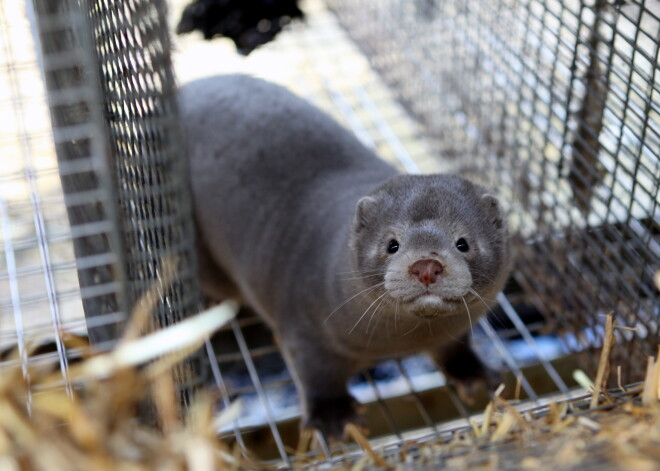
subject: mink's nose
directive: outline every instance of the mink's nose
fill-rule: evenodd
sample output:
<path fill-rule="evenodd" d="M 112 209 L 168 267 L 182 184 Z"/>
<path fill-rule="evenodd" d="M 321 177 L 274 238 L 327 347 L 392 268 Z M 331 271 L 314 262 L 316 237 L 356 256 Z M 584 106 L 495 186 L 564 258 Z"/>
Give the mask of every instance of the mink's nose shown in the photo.
<path fill-rule="evenodd" d="M 428 286 L 436 282 L 437 278 L 444 270 L 444 268 L 442 264 L 436 260 L 430 259 L 423 259 L 417 261 L 410 266 L 409 270 L 412 275 L 416 277 L 419 281 Z"/>

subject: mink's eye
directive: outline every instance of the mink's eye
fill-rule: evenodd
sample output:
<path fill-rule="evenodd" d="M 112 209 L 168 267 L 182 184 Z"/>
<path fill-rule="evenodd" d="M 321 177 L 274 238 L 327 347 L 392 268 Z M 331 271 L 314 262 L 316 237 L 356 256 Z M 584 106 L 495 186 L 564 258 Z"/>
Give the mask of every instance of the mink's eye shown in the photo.
<path fill-rule="evenodd" d="M 391 240 L 390 240 L 387 246 L 387 252 L 391 254 L 392 254 L 398 251 L 399 247 L 399 242 L 393 239 Z"/>
<path fill-rule="evenodd" d="M 457 240 L 456 244 L 456 248 L 461 252 L 466 252 L 469 250 L 469 246 L 467 242 L 464 238 L 461 238 Z"/>

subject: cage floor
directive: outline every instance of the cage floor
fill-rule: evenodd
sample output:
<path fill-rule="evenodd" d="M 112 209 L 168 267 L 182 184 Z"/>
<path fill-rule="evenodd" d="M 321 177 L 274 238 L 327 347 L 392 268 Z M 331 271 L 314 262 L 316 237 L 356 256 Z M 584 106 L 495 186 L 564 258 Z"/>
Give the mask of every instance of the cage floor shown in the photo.
<path fill-rule="evenodd" d="M 476 469 L 547 469 L 580 470 L 658 469 L 659 419 L 657 408 L 643 406 L 643 385 L 638 384 L 606 392 L 607 399 L 599 407 L 590 407 L 592 394 L 584 394 L 566 402 L 549 398 L 541 405 L 530 406 L 529 403 L 496 399 L 484 413 L 474 417 L 468 426 L 447 425 L 440 430 L 385 446 L 376 445 L 367 453 L 351 453 L 337 454 L 321 465 L 312 463 L 309 469 L 351 469 L 358 470 L 381 469 L 413 470 L 420 469 L 444 469 L 453 470 Z"/>
<path fill-rule="evenodd" d="M 173 58 L 178 79 L 181 83 L 208 75 L 239 72 L 258 76 L 284 85 L 323 109 L 354 132 L 364 144 L 404 171 L 415 173 L 454 171 L 455 162 L 441 157 L 435 144 L 406 112 L 322 2 L 310 0 L 303 3 L 306 22 L 294 22 L 272 42 L 243 57 L 236 53 L 233 43 L 226 39 L 204 41 L 199 34 L 175 37 Z M 216 360 L 212 366 L 216 382 L 228 399 L 241 398 L 244 411 L 235 424 L 224 431 L 243 447 L 263 458 L 291 465 L 291 450 L 295 448 L 298 437 L 298 403 L 292 381 L 266 327 L 254 314 L 246 311 L 228 329 L 217 337 L 208 350 Z M 366 407 L 372 437 L 381 437 L 379 443 L 400 443 L 410 436 L 438 429 L 437 423 L 461 417 L 464 422 L 472 413 L 482 410 L 487 398 L 472 406 L 463 403 L 453 389 L 446 387 L 444 379 L 424 356 L 406 359 L 394 359 L 372 369 L 351 383 L 350 390 Z M 543 320 L 518 301 L 514 286 L 500 300 L 501 304 L 489 321 L 483 320 L 474 333 L 475 347 L 493 367 L 506 372 L 507 384 L 512 392 L 519 377 L 524 396 L 536 402 L 545 394 L 561 391 L 566 395 L 573 383 L 569 376 L 576 365 L 559 339 L 539 332 Z M 186 1 L 176 1 L 172 3 L 170 23 L 175 25 Z"/>

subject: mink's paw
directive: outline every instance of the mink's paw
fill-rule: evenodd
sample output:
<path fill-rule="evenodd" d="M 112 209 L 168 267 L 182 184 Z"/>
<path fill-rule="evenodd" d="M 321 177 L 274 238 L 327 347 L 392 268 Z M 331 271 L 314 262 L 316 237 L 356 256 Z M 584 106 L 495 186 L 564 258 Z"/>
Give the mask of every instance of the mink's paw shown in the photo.
<path fill-rule="evenodd" d="M 442 365 L 442 369 L 448 381 L 455 386 L 460 397 L 463 401 L 470 405 L 474 404 L 479 392 L 484 390 L 490 394 L 499 386 L 502 380 L 501 376 L 498 372 L 487 367 L 478 357 L 471 348 L 466 347 L 455 351 L 445 359 Z"/>
<path fill-rule="evenodd" d="M 315 429 L 321 432 L 329 442 L 346 441 L 345 428 L 347 424 L 354 424 L 364 432 L 367 432 L 366 423 L 360 411 L 361 405 L 351 396 L 347 394 L 335 397 L 311 398 L 308 401 L 306 416 L 303 421 L 303 427 Z"/>
<path fill-rule="evenodd" d="M 481 391 L 486 391 L 490 396 L 501 383 L 502 379 L 500 373 L 482 365 L 482 368 L 473 375 L 463 375 L 458 377 L 447 374 L 449 380 L 454 385 L 459 396 L 467 405 L 474 405 Z"/>

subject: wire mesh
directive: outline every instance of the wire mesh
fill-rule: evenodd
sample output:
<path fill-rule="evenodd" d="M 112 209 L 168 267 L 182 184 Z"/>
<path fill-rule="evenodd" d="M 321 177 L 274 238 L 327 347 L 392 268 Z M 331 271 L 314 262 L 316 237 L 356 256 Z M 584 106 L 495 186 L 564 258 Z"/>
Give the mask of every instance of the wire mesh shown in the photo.
<path fill-rule="evenodd" d="M 28 361 L 39 361 L 45 356 L 54 357 L 62 374 L 63 384 L 67 384 L 68 360 L 76 354 L 67 350 L 63 341 L 64 332 L 84 332 L 85 327 L 82 315 L 82 294 L 79 286 L 73 248 L 74 231 L 67 225 L 66 205 L 59 176 L 55 150 L 62 135 L 78 133 L 79 139 L 84 142 L 84 132 L 90 132 L 93 125 L 52 129 L 42 77 L 54 67 L 52 63 L 44 62 L 33 33 L 35 27 L 33 10 L 14 2 L 1 2 L 0 7 L 0 119 L 3 125 L 0 140 L 2 163 L 0 167 L 0 215 L 2 222 L 0 273 L 0 360 L 4 360 L 6 349 L 17 347 L 24 375 L 28 376 Z M 49 354 L 38 354 L 28 359 L 27 344 L 37 339 L 52 342 Z M 80 161 L 62 165 L 61 172 L 73 171 Z M 116 261 L 111 255 L 104 263 L 111 265 Z M 79 263 L 95 263 L 92 258 Z M 104 196 L 101 189 L 97 196 L 102 200 Z"/>
<path fill-rule="evenodd" d="M 116 250 L 121 244 L 118 215 L 116 211 L 116 191 L 113 179 L 112 163 L 106 147 L 102 110 L 96 104 L 103 101 L 96 74 L 94 50 L 85 45 L 90 43 L 91 33 L 83 12 L 75 2 L 34 2 L 34 26 L 38 32 L 37 49 L 42 62 L 42 71 L 46 89 L 59 172 L 64 196 L 64 203 L 71 226 L 71 241 L 76 255 L 82 302 L 85 312 L 99 321 L 99 316 L 117 317 L 120 322 L 104 322 L 89 330 L 91 339 L 96 343 L 111 341 L 118 336 L 129 309 L 126 296 L 123 250 Z"/>
<path fill-rule="evenodd" d="M 660 266 L 658 190 L 660 175 L 660 86 L 658 52 L 660 45 L 660 3 L 653 1 L 606 2 L 601 0 L 588 1 L 444 1 L 331 1 L 342 23 L 409 110 L 421 121 L 444 157 L 455 159 L 457 168 L 478 178 L 492 179 L 508 203 L 518 233 L 516 278 L 533 304 L 552 321 L 547 329 L 570 334 L 572 348 L 585 350 L 600 344 L 602 335 L 600 314 L 613 311 L 620 324 L 637 328 L 636 335 L 621 336 L 613 362 L 626 365 L 627 381 L 641 377 L 645 357 L 658 345 L 658 296 L 651 279 Z M 594 355 L 583 355 L 588 368 L 594 372 Z"/>
<path fill-rule="evenodd" d="M 71 333 L 86 335 L 98 350 L 110 348 L 121 333 L 131 311 L 145 293 L 157 289 L 159 300 L 153 317 L 152 328 L 168 325 L 198 311 L 199 304 L 188 181 L 176 115 L 175 87 L 170 60 L 164 2 L 95 2 L 34 0 L 21 5 L 2 1 L 1 36 L 3 51 L 1 62 L 3 135 L 2 194 L 0 201 L 3 257 L 0 278 L 3 295 L 0 322 L 0 350 L 18 346 L 26 375 L 28 363 L 56 354 L 66 388 L 68 363 L 78 352 L 67 349 L 64 338 Z M 184 391 L 204 380 L 197 356 L 176 372 Z M 25 343 L 39 341 L 46 343 L 31 359 L 27 356 Z M 174 263 L 174 274 L 164 273 L 167 262 Z"/>
<path fill-rule="evenodd" d="M 114 161 L 123 243 L 125 249 L 128 304 L 133 305 L 159 280 L 164 283 L 158 289 L 159 299 L 153 318 L 155 328 L 170 325 L 199 311 L 200 301 L 196 272 L 194 237 L 186 160 L 181 158 L 183 141 L 177 119 L 176 90 L 170 56 L 169 32 L 167 28 L 165 1 L 124 1 L 98 0 L 87 4 L 100 73 L 100 84 L 104 100 L 105 120 L 110 149 Z M 189 387 L 203 384 L 205 376 L 200 364 L 202 352 L 188 360 L 177 372 L 179 382 Z M 165 265 L 168 260 L 175 264 L 174 274 L 167 275 Z"/>
<path fill-rule="evenodd" d="M 181 159 L 181 136 L 177 121 L 174 79 L 169 54 L 170 45 L 165 16 L 165 3 L 149 1 L 96 1 L 88 5 L 100 70 L 106 125 L 116 169 L 120 211 L 124 231 L 129 284 L 129 300 L 133 302 L 150 287 L 152 280 L 160 278 L 161 264 L 165 256 L 178 258 L 177 277 L 172 287 L 160 293 L 161 305 L 156 312 L 160 325 L 169 325 L 196 311 L 198 307 L 198 293 L 196 289 L 196 266 L 194 262 L 194 243 L 185 159 Z"/>

